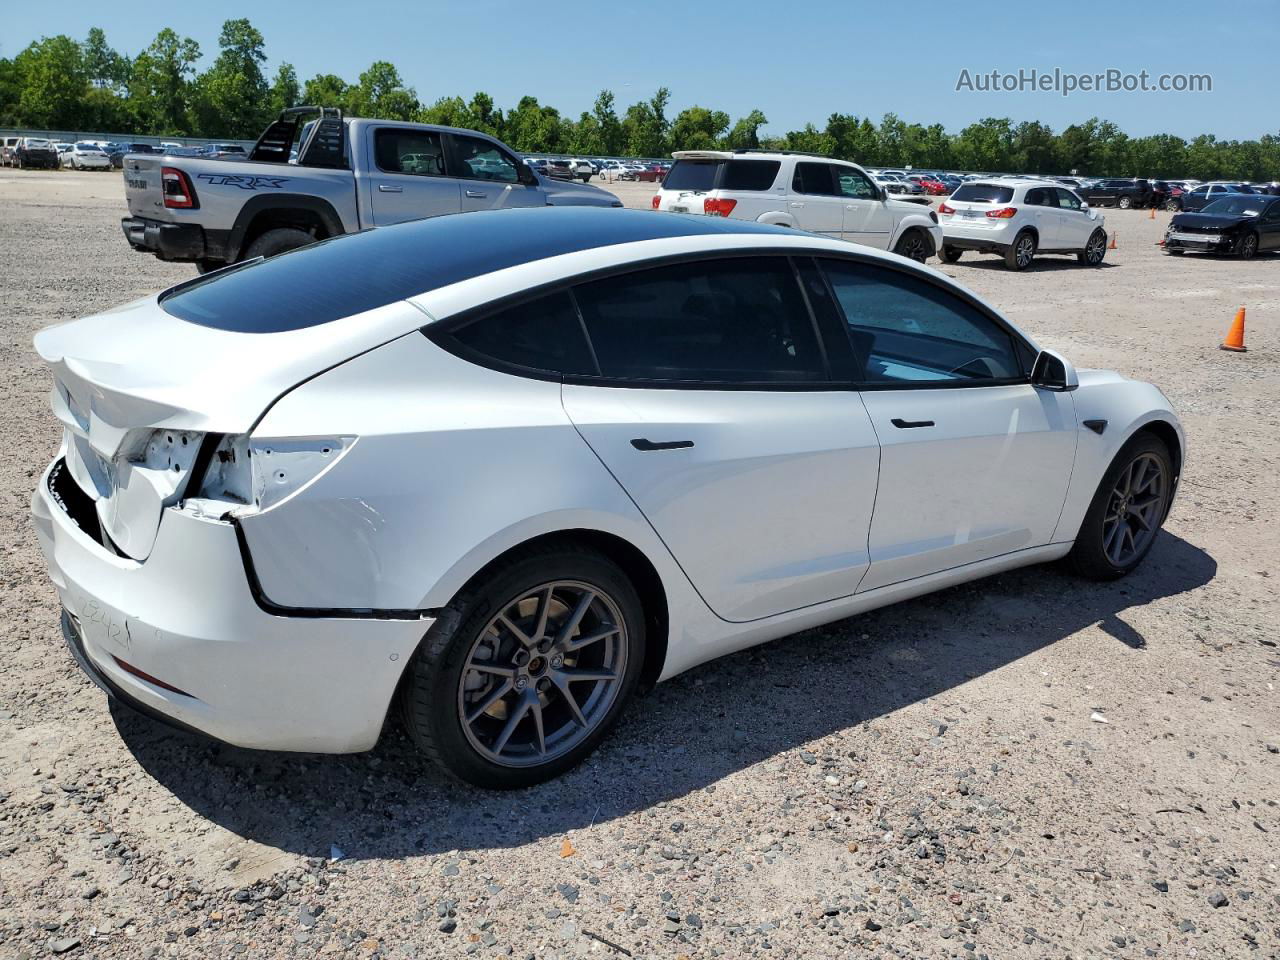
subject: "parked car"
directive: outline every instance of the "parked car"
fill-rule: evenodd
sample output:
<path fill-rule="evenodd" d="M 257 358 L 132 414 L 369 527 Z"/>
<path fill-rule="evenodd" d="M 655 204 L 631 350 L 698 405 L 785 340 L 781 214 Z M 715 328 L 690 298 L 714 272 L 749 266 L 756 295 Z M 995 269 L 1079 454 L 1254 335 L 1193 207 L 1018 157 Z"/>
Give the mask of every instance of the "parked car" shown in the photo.
<path fill-rule="evenodd" d="M 425 217 L 508 207 L 583 205 L 621 207 L 617 197 L 597 187 L 549 180 L 522 163 L 505 144 L 482 133 L 415 123 L 348 118 L 331 108 L 311 124 L 298 149 L 297 164 L 288 162 L 304 117 L 318 113 L 316 107 L 286 109 L 258 141 L 246 160 L 130 155 L 125 158 L 125 191 L 130 215 L 122 219 L 122 230 L 131 246 L 165 260 L 193 262 L 203 271 L 261 256 L 270 256 L 333 236 Z"/>
<path fill-rule="evenodd" d="M 581 159 L 572 159 L 568 161 L 573 177 L 586 184 L 595 173 L 595 169 L 589 161 Z"/>
<path fill-rule="evenodd" d="M 74 143 L 57 141 L 52 144 L 57 155 L 59 168 L 66 166 L 69 156 L 69 152 L 73 149 Z"/>
<path fill-rule="evenodd" d="M 1107 246 L 1105 219 L 1071 190 L 1048 181 L 1031 181 L 1012 179 L 995 179 L 965 184 L 938 207 L 938 213 L 943 232 L 942 260 L 955 263 L 966 250 L 997 254 L 1004 257 L 1006 266 L 1014 270 L 1027 269 L 1037 254 L 1075 254 L 1081 265 L 1098 266 L 1103 262 Z"/>
<path fill-rule="evenodd" d="M 16 165 L 16 153 L 18 145 L 22 138 L 15 135 L 13 136 L 7 136 L 0 140 L 0 166 L 11 166 Z"/>
<path fill-rule="evenodd" d="M 1214 183 L 1204 183 L 1176 198 L 1178 210 L 1188 212 L 1198 212 L 1210 203 L 1231 195 L 1245 193 L 1238 184 Z"/>
<path fill-rule="evenodd" d="M 108 151 L 108 155 L 113 167 L 117 169 L 122 169 L 124 156 L 129 153 L 154 154 L 158 152 L 156 148 L 146 143 L 125 143 L 116 145 L 116 150 Z"/>
<path fill-rule="evenodd" d="M 216 158 L 227 157 L 235 159 L 247 159 L 247 153 L 246 149 L 238 144 L 228 143 L 210 143 L 198 148 L 199 155 Z"/>
<path fill-rule="evenodd" d="M 1066 558 L 1079 573 L 1106 581 L 1133 571 L 1151 551 L 1177 490 L 1185 441 L 1177 417 L 1158 388 L 1105 371 L 1078 371 L 944 275 L 867 248 L 749 222 L 595 209 L 537 209 L 442 217 L 356 234 L 182 284 L 119 309 L 40 331 L 34 345 L 50 369 L 65 441 L 35 487 L 31 516 L 62 607 L 62 630 L 77 663 L 115 698 L 242 748 L 343 753 L 373 748 L 388 718 L 400 717 L 411 740 L 454 776 L 484 787 L 522 788 L 563 773 L 595 750 L 637 689 L 726 653 L 999 571 Z"/>
<path fill-rule="evenodd" d="M 1150 205 L 1153 196 L 1150 181 L 1140 178 L 1131 179 L 1117 178 L 1108 178 L 1094 181 L 1081 187 L 1079 196 L 1093 206 L 1115 206 L 1121 209 L 1140 208 Z"/>
<path fill-rule="evenodd" d="M 24 137 L 18 140 L 13 152 L 13 164 L 22 169 L 30 168 L 51 169 L 57 169 L 59 165 L 58 155 L 52 142 L 46 138 Z"/>
<path fill-rule="evenodd" d="M 708 151 L 679 151 L 674 154 L 676 161 L 652 200 L 652 209 L 680 213 L 696 213 L 790 227 L 888 250 L 922 262 L 938 250 L 943 236 L 935 214 L 919 205 L 893 199 L 857 164 L 795 153 Z"/>
<path fill-rule="evenodd" d="M 110 170 L 112 166 L 110 159 L 101 146 L 88 142 L 76 142 L 64 158 L 65 163 L 73 169 L 78 170 L 87 169 Z"/>
<path fill-rule="evenodd" d="M 575 179 L 576 175 L 574 168 L 567 159 L 549 159 L 546 161 L 547 171 L 547 175 L 552 178 L 562 180 L 571 180 Z"/>
<path fill-rule="evenodd" d="M 1280 196 L 1256 194 L 1235 194 L 1213 200 L 1199 212 L 1178 213 L 1171 219 L 1164 241 L 1164 249 L 1167 254 L 1181 254 L 1188 251 L 1235 254 L 1242 259 L 1252 259 L 1258 252 L 1280 249 Z"/>

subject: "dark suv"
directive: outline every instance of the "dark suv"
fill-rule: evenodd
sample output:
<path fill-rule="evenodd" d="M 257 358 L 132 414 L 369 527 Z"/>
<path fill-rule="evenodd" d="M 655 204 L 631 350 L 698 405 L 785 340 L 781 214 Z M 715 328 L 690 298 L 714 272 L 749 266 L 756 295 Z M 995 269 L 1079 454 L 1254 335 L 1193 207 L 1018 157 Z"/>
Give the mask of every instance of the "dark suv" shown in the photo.
<path fill-rule="evenodd" d="M 1089 186 L 1079 189 L 1084 199 L 1094 206 L 1115 206 L 1121 209 L 1139 208 L 1149 205 L 1153 199 L 1153 191 L 1150 181 L 1143 179 L 1112 178 L 1098 180 Z"/>

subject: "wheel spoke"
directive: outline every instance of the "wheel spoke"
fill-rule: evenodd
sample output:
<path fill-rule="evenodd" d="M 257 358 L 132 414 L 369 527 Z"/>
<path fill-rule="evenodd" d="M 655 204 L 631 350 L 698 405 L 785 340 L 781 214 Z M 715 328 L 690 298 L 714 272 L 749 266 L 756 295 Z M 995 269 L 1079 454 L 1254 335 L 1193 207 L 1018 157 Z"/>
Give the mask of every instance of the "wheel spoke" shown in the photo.
<path fill-rule="evenodd" d="M 544 726 L 543 709 L 536 693 L 530 702 L 536 732 L 538 753 L 541 755 L 546 755 L 546 742 Z"/>
<path fill-rule="evenodd" d="M 578 627 L 595 599 L 595 593 L 590 591 L 584 591 L 578 602 L 575 606 L 570 616 L 561 626 L 557 634 L 556 644 L 564 644 Z"/>
<path fill-rule="evenodd" d="M 618 678 L 613 671 L 605 669 L 583 668 L 569 668 L 558 671 L 566 682 L 597 681 L 613 681 Z"/>
<path fill-rule="evenodd" d="M 467 725 L 472 724 L 500 699 L 514 688 L 512 681 L 506 680 L 496 686 L 466 717 Z"/>
<path fill-rule="evenodd" d="M 587 727 L 587 721 L 571 691 L 567 681 L 560 674 L 552 675 L 553 682 L 572 713 L 574 721 L 581 727 Z"/>
<path fill-rule="evenodd" d="M 530 708 L 530 695 L 527 693 L 518 699 L 506 723 L 491 747 L 493 752 L 500 755 L 513 734 L 515 730 Z"/>
<path fill-rule="evenodd" d="M 620 633 L 620 628 L 610 625 L 588 634 L 578 636 L 561 644 L 563 652 L 574 652 L 592 644 Z"/>
<path fill-rule="evenodd" d="M 1112 557 L 1112 548 L 1118 535 L 1122 525 L 1122 520 L 1117 517 L 1105 531 L 1103 548 L 1108 557 Z"/>
<path fill-rule="evenodd" d="M 533 646 L 534 641 L 509 618 L 504 612 L 497 617 L 495 623 L 503 627 L 513 635 L 522 646 L 528 647 Z"/>
<path fill-rule="evenodd" d="M 554 590 L 554 586 L 549 586 L 539 596 L 538 606 L 532 638 L 535 642 L 540 641 L 546 632 L 548 617 Z"/>
<path fill-rule="evenodd" d="M 506 678 L 514 679 L 515 675 L 515 668 L 484 661 L 471 661 L 466 669 L 481 673 L 494 675 Z"/>
<path fill-rule="evenodd" d="M 1131 515 L 1135 521 L 1139 524 L 1144 531 L 1151 530 L 1151 525 L 1150 523 L 1141 511 L 1135 511 L 1131 513 Z"/>

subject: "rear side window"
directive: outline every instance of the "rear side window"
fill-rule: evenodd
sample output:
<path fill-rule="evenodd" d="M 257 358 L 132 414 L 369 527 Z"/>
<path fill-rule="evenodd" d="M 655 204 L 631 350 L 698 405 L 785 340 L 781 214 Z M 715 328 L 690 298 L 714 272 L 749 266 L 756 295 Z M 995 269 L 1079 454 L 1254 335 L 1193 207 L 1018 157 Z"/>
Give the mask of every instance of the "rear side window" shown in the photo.
<path fill-rule="evenodd" d="M 717 159 L 713 160 L 698 160 L 678 159 L 664 179 L 662 186 L 664 190 L 707 191 L 714 189 L 719 169 L 725 161 Z"/>
<path fill-rule="evenodd" d="M 764 191 L 772 187 L 780 169 L 780 161 L 756 160 L 734 160 L 725 164 L 719 184 L 720 189 L 735 191 Z"/>
<path fill-rule="evenodd" d="M 382 128 L 375 131 L 375 158 L 377 167 L 383 171 L 428 176 L 445 176 L 445 167 L 443 148 L 440 134 L 436 132 L 397 128 Z"/>
<path fill-rule="evenodd" d="M 465 324 L 449 334 L 457 343 L 485 358 L 534 370 L 565 374 L 591 375 L 596 372 L 584 332 L 569 294 L 564 291 L 508 308 Z"/>
<path fill-rule="evenodd" d="M 957 189 L 950 199 L 954 201 L 1005 204 L 1012 200 L 1013 188 L 987 184 L 970 184 L 963 185 Z"/>
<path fill-rule="evenodd" d="M 906 274 L 882 267 L 839 261 L 822 262 L 848 326 L 855 353 L 862 368 L 861 381 L 871 383 L 947 383 L 974 386 L 986 381 L 1009 380 L 1023 376 L 1012 336 L 990 318 L 954 294 Z"/>
<path fill-rule="evenodd" d="M 584 284 L 575 289 L 575 296 L 603 377 L 622 379 L 734 384 L 815 382 L 826 380 L 826 371 L 812 321 L 788 261 L 781 258 L 747 258 L 721 261 L 704 261 L 661 267 Z"/>
<path fill-rule="evenodd" d="M 840 191 L 836 187 L 832 172 L 831 166 L 823 163 L 801 162 L 796 164 L 795 172 L 792 185 L 794 192 L 812 195 L 839 195 Z"/>

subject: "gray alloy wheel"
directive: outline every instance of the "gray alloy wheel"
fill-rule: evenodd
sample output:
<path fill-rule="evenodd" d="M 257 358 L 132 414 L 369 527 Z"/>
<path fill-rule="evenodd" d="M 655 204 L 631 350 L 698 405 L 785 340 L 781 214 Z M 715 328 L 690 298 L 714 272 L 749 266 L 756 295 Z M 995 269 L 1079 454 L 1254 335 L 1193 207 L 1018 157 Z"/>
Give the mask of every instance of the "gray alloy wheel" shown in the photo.
<path fill-rule="evenodd" d="M 1022 231 L 1015 239 L 1005 256 L 1006 266 L 1015 270 L 1024 270 L 1031 264 L 1035 251 L 1035 239 L 1029 231 Z"/>
<path fill-rule="evenodd" d="M 1251 259 L 1256 255 L 1258 248 L 1258 239 L 1256 234 L 1249 231 L 1240 242 L 1238 253 L 1239 258 L 1247 260 Z"/>
<path fill-rule="evenodd" d="M 1106 233 L 1099 228 L 1091 235 L 1083 252 L 1080 256 L 1080 262 L 1090 266 L 1098 266 L 1104 261 L 1106 250 Z"/>
<path fill-rule="evenodd" d="M 906 257 L 920 263 L 925 263 L 929 255 L 929 246 L 921 232 L 915 229 L 910 229 L 899 239 L 894 251 L 898 255 Z"/>
<path fill-rule="evenodd" d="M 510 768 L 543 765 L 568 753 L 596 731 L 619 696 L 627 670 L 628 645 L 625 621 L 616 602 L 602 588 L 577 581 L 557 580 L 523 592 L 491 618 L 468 651 L 457 689 L 457 716 L 469 744 L 489 762 Z"/>
<path fill-rule="evenodd" d="M 1176 212 L 1180 210 L 1180 205 L 1176 199 L 1171 198 L 1165 201 L 1164 208 L 1167 211 Z"/>
<path fill-rule="evenodd" d="M 1125 568 L 1145 553 L 1160 527 L 1167 498 L 1169 481 L 1164 461 L 1152 453 L 1144 451 L 1136 456 L 1121 472 L 1110 494 L 1103 519 L 1102 549 L 1110 563 L 1118 569 Z"/>
<path fill-rule="evenodd" d="M 1118 199 L 1117 203 L 1118 209 L 1130 209 L 1132 206 L 1132 199 L 1127 196 L 1123 196 Z"/>

